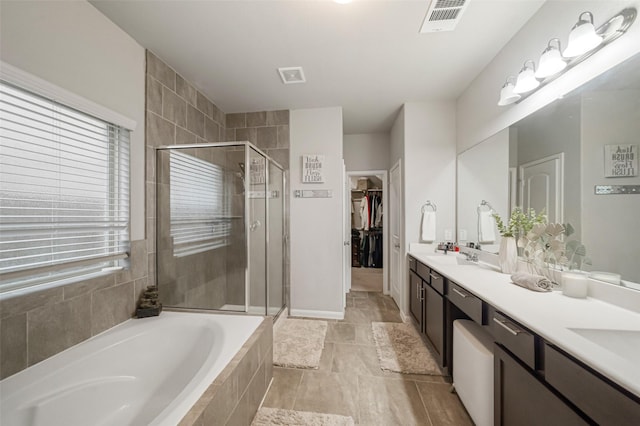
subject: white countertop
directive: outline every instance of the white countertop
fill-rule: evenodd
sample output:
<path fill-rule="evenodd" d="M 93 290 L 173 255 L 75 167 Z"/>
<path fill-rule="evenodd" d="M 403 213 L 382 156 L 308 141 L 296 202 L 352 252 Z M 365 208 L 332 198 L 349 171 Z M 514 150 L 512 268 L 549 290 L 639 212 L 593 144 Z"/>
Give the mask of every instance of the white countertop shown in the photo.
<path fill-rule="evenodd" d="M 634 353 L 633 356 L 623 357 L 593 342 L 570 330 L 570 328 L 640 331 L 640 313 L 589 297 L 585 299 L 577 299 L 565 296 L 560 291 L 546 292 L 534 292 L 511 283 L 510 275 L 499 273 L 495 267 L 481 263 L 477 266 L 446 265 L 433 260 L 436 254 L 410 250 L 410 255 L 463 287 L 499 310 L 530 329 L 547 341 L 555 345 L 609 378 L 634 394 L 640 397 L 640 353 Z M 452 252 L 448 256 L 456 256 Z"/>

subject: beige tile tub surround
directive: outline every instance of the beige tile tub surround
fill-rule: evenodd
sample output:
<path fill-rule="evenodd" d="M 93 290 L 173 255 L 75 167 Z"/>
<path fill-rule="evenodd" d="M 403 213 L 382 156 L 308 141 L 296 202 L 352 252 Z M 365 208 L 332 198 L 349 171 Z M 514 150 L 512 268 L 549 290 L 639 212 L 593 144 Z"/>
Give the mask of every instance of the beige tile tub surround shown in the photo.
<path fill-rule="evenodd" d="M 209 387 L 198 401 L 181 421 L 179 426 L 199 426 L 220 425 L 249 426 L 256 413 L 271 381 L 273 373 L 272 361 L 273 339 L 273 325 L 272 318 L 267 316 L 231 361 Z"/>
<path fill-rule="evenodd" d="M 129 319 L 134 315 L 136 302 L 142 289 L 146 288 L 148 272 L 146 244 L 145 240 L 131 242 L 130 268 L 126 270 L 58 287 L 9 298 L 3 298 L 0 302 L 0 378 L 5 378 L 41 361 Z"/>

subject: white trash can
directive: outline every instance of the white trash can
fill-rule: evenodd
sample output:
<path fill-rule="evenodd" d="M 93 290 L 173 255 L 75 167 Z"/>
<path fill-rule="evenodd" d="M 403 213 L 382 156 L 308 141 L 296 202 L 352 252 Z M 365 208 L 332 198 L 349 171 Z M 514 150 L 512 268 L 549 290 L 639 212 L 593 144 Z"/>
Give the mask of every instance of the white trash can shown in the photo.
<path fill-rule="evenodd" d="M 453 324 L 453 381 L 456 392 L 474 422 L 478 426 L 494 426 L 494 372 L 493 339 L 481 326 L 470 320 L 456 320 Z"/>

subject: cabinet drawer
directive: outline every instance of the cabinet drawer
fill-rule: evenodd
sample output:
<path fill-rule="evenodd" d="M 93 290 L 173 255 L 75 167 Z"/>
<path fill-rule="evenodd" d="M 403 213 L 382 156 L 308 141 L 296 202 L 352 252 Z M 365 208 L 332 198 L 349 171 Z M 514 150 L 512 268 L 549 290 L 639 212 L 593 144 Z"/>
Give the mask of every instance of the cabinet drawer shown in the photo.
<path fill-rule="evenodd" d="M 417 262 L 417 268 L 416 272 L 425 282 L 430 283 L 430 268 L 427 266 L 419 262 Z"/>
<path fill-rule="evenodd" d="M 415 258 L 409 257 L 409 269 L 412 271 L 416 272 L 417 269 L 416 268 L 417 262 Z"/>
<path fill-rule="evenodd" d="M 454 304 L 474 321 L 481 325 L 482 323 L 482 300 L 460 286 L 453 282 L 449 281 L 447 292 L 447 295 L 450 301 Z"/>
<path fill-rule="evenodd" d="M 598 424 L 605 425 L 640 425 L 640 403 L 608 383 L 597 375 L 549 345 L 545 343 L 545 380 Z"/>
<path fill-rule="evenodd" d="M 535 335 L 519 324 L 508 317 L 492 309 L 491 308 L 489 318 L 489 326 L 491 333 L 494 337 L 495 341 L 503 345 L 523 362 L 534 371 L 536 366 L 535 359 Z"/>
<path fill-rule="evenodd" d="M 435 270 L 431 269 L 430 274 L 430 284 L 440 295 L 444 295 L 445 293 L 444 282 L 444 278 L 438 273 Z"/>

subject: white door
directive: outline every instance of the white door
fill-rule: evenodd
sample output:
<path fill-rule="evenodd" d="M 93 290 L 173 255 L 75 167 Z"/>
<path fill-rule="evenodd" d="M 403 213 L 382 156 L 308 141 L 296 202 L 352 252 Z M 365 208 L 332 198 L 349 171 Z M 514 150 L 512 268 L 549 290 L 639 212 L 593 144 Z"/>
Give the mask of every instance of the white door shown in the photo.
<path fill-rule="evenodd" d="M 538 213 L 544 209 L 550 223 L 563 223 L 563 216 L 564 196 L 563 192 L 564 160 L 564 153 L 561 153 L 524 164 L 519 166 L 520 184 L 521 188 L 520 197 L 520 204 L 525 212 L 532 208 Z"/>
<path fill-rule="evenodd" d="M 346 167 L 343 162 L 343 213 L 343 287 L 344 293 L 348 293 L 351 288 L 351 203 L 350 184 L 348 176 L 347 177 Z M 343 300 L 343 307 L 346 306 L 346 295 Z"/>
<path fill-rule="evenodd" d="M 389 211 L 389 223 L 391 239 L 390 256 L 390 269 L 389 274 L 391 295 L 398 306 L 402 308 L 402 270 L 403 264 L 402 260 L 401 237 L 402 222 L 401 191 L 401 165 L 399 161 L 391 170 L 390 177 L 389 201 L 387 210 Z"/>

